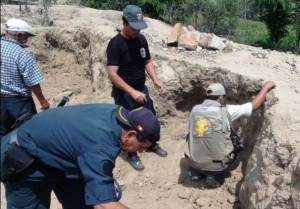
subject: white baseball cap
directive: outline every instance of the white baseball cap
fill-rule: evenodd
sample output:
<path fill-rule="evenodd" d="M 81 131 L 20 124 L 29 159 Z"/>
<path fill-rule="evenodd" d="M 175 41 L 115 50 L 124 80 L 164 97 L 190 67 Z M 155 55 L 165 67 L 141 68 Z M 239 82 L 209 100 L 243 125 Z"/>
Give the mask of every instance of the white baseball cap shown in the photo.
<path fill-rule="evenodd" d="M 206 92 L 208 96 L 221 96 L 226 95 L 225 89 L 223 85 L 219 83 L 214 83 L 210 85 L 209 85 Z"/>
<path fill-rule="evenodd" d="M 36 36 L 36 33 L 31 30 L 29 26 L 25 21 L 18 19 L 13 18 L 9 20 L 8 20 L 6 24 L 6 31 L 23 32 L 25 32 L 32 36 Z"/>

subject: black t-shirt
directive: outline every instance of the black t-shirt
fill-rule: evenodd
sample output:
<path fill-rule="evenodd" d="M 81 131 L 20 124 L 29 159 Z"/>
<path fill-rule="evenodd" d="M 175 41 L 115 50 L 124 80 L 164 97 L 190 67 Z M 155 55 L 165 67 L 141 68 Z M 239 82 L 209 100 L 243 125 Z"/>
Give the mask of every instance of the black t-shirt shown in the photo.
<path fill-rule="evenodd" d="M 115 66 L 119 66 L 118 75 L 128 84 L 134 88 L 142 86 L 145 84 L 145 66 L 146 60 L 151 59 L 147 41 L 145 37 L 141 33 L 137 38 L 131 39 L 125 39 L 120 33 L 113 38 L 111 40 L 108 45 L 106 50 L 107 56 L 107 66 L 113 65 Z"/>

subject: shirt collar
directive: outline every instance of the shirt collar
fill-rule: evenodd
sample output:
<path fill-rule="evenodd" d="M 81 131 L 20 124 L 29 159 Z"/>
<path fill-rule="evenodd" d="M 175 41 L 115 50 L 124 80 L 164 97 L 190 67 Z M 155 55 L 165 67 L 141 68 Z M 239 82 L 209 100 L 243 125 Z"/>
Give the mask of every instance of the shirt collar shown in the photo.
<path fill-rule="evenodd" d="M 6 37 L 7 36 L 2 36 L 1 39 L 1 41 L 6 41 L 14 43 L 22 47 L 23 48 L 25 48 L 30 47 L 28 45 L 20 43 L 14 39 Z"/>

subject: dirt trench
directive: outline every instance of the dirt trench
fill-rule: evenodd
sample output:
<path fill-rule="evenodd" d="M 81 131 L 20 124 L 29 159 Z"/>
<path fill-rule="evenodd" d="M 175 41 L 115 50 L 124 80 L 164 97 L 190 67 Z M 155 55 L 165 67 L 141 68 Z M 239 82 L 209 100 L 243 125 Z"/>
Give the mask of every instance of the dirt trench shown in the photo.
<path fill-rule="evenodd" d="M 188 167 L 183 155 L 185 137 L 187 133 L 187 126 L 189 112 L 193 106 L 202 102 L 205 96 L 205 89 L 211 82 L 219 82 L 223 84 L 227 92 L 228 104 L 238 104 L 247 102 L 257 94 L 261 86 L 261 81 L 249 78 L 218 67 L 204 67 L 197 63 L 185 61 L 167 56 L 156 51 L 152 55 L 158 76 L 165 85 L 165 93 L 161 96 L 157 94 L 149 77 L 146 82 L 149 87 L 162 128 L 162 137 L 161 145 L 170 153 L 166 159 L 160 159 L 148 153 L 142 154 L 142 160 L 148 169 L 141 173 L 134 171 L 126 161 L 126 156 L 121 154 L 114 173 L 117 179 L 121 181 L 124 192 L 125 203 L 131 204 L 135 208 L 147 208 L 148 201 L 150 205 L 151 200 L 146 200 L 146 194 L 154 190 L 156 194 L 149 197 L 158 201 L 154 208 L 182 208 L 189 209 L 201 207 L 222 208 L 247 208 L 248 196 L 244 195 L 242 201 L 239 196 L 242 183 L 247 171 L 247 165 L 254 146 L 260 138 L 271 137 L 270 133 L 263 131 L 269 122 L 265 115 L 265 107 L 258 111 L 249 119 L 242 119 L 235 123 L 235 128 L 241 137 L 245 148 L 240 155 L 240 162 L 236 170 L 227 176 L 225 185 L 215 191 L 207 190 L 205 182 L 201 181 L 196 183 L 191 181 L 187 172 Z M 67 105 L 90 103 L 114 103 L 110 96 L 111 84 L 107 77 L 105 66 L 106 59 L 105 51 L 109 38 L 95 29 L 63 28 L 54 28 L 43 30 L 32 44 L 31 50 L 36 56 L 46 78 L 43 88 L 53 107 L 58 103 L 62 96 L 69 95 L 71 100 Z M 275 101 L 265 104 L 268 108 L 276 102 Z M 134 202 L 135 195 L 139 196 L 140 201 Z M 214 197 L 215 193 L 219 194 L 217 201 Z M 152 172 L 151 166 L 155 167 Z"/>
<path fill-rule="evenodd" d="M 131 208 L 140 209 L 194 209 L 202 208 L 221 209 L 244 208 L 250 209 L 263 208 L 280 208 L 291 209 L 300 207 L 300 180 L 299 139 L 298 135 L 299 125 L 298 103 L 299 99 L 299 57 L 293 55 L 234 43 L 233 51 L 229 53 L 205 50 L 195 51 L 167 50 L 164 42 L 172 27 L 157 20 L 146 18 L 149 28 L 141 32 L 147 37 L 158 76 L 165 85 L 165 93 L 159 97 L 148 77 L 147 81 L 162 127 L 160 144 L 170 153 L 167 158 L 161 158 L 147 152 L 140 155 L 145 167 L 145 171 L 137 172 L 130 167 L 123 153 L 118 157 L 114 174 L 124 189 L 122 202 Z M 116 34 L 115 27 L 120 24 L 121 12 L 100 10 L 64 5 L 52 6 L 51 13 L 54 23 L 51 27 L 40 27 L 39 7 L 31 7 L 31 14 L 19 14 L 18 7 L 5 5 L 5 9 L 1 14 L 1 32 L 4 27 L 4 21 L 16 16 L 29 22 L 38 34 L 29 44 L 31 50 L 35 55 L 46 79 L 42 84 L 43 90 L 53 109 L 64 95 L 70 95 L 70 101 L 66 105 L 90 103 L 113 103 L 110 93 L 111 84 L 107 77 L 105 67 L 106 58 L 105 49 L 109 40 Z M 240 119 L 236 125 L 245 147 L 240 156 L 241 162 L 235 170 L 230 173 L 222 187 L 209 191 L 204 181 L 191 182 L 187 172 L 187 165 L 183 154 L 189 111 L 194 104 L 200 103 L 203 98 L 203 88 L 214 82 L 222 82 L 227 90 L 230 103 L 242 103 L 248 101 L 259 91 L 262 80 L 275 80 L 277 88 L 268 95 L 267 102 L 261 110 L 257 112 L 249 119 Z M 51 209 L 62 209 L 57 200 L 53 195 Z M 2 187 L 1 196 L 1 208 L 5 208 L 5 195 Z M 264 60 L 253 55 L 261 52 L 267 55 Z M 279 103 L 274 93 L 280 98 Z M 241 75 L 247 75 L 254 79 Z"/>

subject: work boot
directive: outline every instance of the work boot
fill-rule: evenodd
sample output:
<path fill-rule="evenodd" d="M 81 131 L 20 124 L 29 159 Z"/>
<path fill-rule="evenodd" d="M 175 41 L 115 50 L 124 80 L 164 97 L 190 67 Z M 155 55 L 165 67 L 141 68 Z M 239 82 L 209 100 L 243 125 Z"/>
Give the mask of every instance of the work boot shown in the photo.
<path fill-rule="evenodd" d="M 206 180 L 207 186 L 210 188 L 217 188 L 221 186 L 221 185 L 217 178 L 215 177 L 217 176 L 211 175 L 207 175 Z"/>
<path fill-rule="evenodd" d="M 205 177 L 197 171 L 197 170 L 192 167 L 190 167 L 189 170 L 189 176 L 190 176 L 192 181 L 199 181 Z"/>
<path fill-rule="evenodd" d="M 151 147 L 146 150 L 152 152 L 153 152 L 162 157 L 166 157 L 168 155 L 167 151 L 166 151 L 163 149 L 157 144 L 156 143 L 154 147 L 151 146 Z"/>
<path fill-rule="evenodd" d="M 141 161 L 139 157 L 136 152 L 132 153 L 128 153 L 127 158 L 128 161 L 131 166 L 135 169 L 139 171 L 143 170 L 144 168 L 144 166 Z"/>

